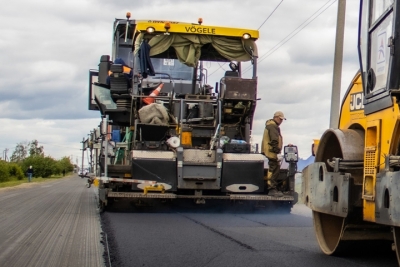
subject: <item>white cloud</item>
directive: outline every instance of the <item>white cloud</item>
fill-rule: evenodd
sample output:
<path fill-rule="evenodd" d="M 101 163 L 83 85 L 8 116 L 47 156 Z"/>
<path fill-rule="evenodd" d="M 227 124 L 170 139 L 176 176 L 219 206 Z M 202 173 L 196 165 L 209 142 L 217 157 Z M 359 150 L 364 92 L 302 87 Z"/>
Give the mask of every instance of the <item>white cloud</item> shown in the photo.
<path fill-rule="evenodd" d="M 59 157 L 72 154 L 79 157 L 80 142 L 100 120 L 99 112 L 87 111 L 88 91 L 88 69 L 97 68 L 100 55 L 110 54 L 112 25 L 115 17 L 123 18 L 128 10 L 134 19 L 153 19 L 197 22 L 198 17 L 202 17 L 205 24 L 258 29 L 281 0 L 261 1 L 250 0 L 214 1 L 161 1 L 151 0 L 134 2 L 126 0 L 117 1 L 94 0 L 59 1 L 41 0 L 37 1 L 15 0 L 0 10 L 0 22 L 4 25 L 0 30 L 0 74 L 0 110 L 1 136 L 0 149 L 13 149 L 17 143 L 37 139 L 52 156 Z M 253 126 L 253 137 L 255 141 L 260 141 L 265 121 L 277 110 L 282 110 L 289 119 L 281 125 L 285 141 L 298 145 L 302 157 L 309 156 L 312 139 L 320 137 L 329 126 L 329 119 L 337 6 L 337 1 L 284 44 L 283 41 L 321 7 L 326 7 L 335 1 L 317 0 L 302 1 L 285 0 L 261 28 L 258 44 L 260 57 L 258 89 L 259 101 Z M 343 94 L 358 68 L 356 42 L 358 11 L 358 1 L 347 1 L 346 25 L 342 90 Z M 227 65 L 210 77 L 209 84 L 216 84 Z"/>
<path fill-rule="evenodd" d="M 80 164 L 82 156 L 81 145 L 80 143 L 83 138 L 87 138 L 87 134 L 92 130 L 97 127 L 99 123 L 99 119 L 65 120 L 52 120 L 32 119 L 26 120 L 4 119 L 0 119 L 0 123 L 2 126 L 0 129 L 0 136 L 6 136 L 0 140 L 0 150 L 10 149 L 7 155 L 10 158 L 14 149 L 18 143 L 27 143 L 33 140 L 38 140 L 39 146 L 43 146 L 45 154 L 54 158 L 59 159 L 65 156 L 72 156 L 75 164 L 77 158 Z"/>

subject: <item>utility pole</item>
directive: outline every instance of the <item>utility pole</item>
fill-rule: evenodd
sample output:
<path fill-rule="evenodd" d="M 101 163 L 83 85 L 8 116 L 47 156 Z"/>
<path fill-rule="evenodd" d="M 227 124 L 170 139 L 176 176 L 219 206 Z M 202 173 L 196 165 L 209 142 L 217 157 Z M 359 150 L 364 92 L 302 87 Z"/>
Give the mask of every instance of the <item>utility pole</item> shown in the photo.
<path fill-rule="evenodd" d="M 4 161 L 8 161 L 7 153 L 9 149 L 7 147 L 3 152 L 3 157 Z"/>
<path fill-rule="evenodd" d="M 95 133 L 91 132 L 90 137 L 90 141 L 89 145 L 90 151 L 89 149 L 90 153 L 90 171 L 91 173 L 95 172 L 93 170 L 93 152 L 92 154 L 93 150 L 94 138 L 94 134 Z"/>
<path fill-rule="evenodd" d="M 99 155 L 98 150 L 100 149 L 96 148 L 95 151 L 95 166 L 94 164 L 95 172 L 96 176 L 101 176 L 101 173 L 99 171 L 100 167 L 99 169 Z"/>
<path fill-rule="evenodd" d="M 81 173 L 83 174 L 84 159 L 84 146 L 85 138 L 83 138 L 82 145 L 82 158 Z"/>
<path fill-rule="evenodd" d="M 346 0 L 339 0 L 338 3 L 337 21 L 336 30 L 336 37 L 335 46 L 333 78 L 332 89 L 331 101 L 330 124 L 330 128 L 338 128 L 339 124 L 339 113 L 340 103 L 341 81 L 343 53 L 344 33 L 345 21 Z"/>
<path fill-rule="evenodd" d="M 105 154 L 104 172 L 104 177 L 108 177 L 108 131 L 109 115 L 104 116 L 102 122 L 101 127 L 101 132 L 104 137 L 105 141 L 105 151 L 104 156 Z"/>

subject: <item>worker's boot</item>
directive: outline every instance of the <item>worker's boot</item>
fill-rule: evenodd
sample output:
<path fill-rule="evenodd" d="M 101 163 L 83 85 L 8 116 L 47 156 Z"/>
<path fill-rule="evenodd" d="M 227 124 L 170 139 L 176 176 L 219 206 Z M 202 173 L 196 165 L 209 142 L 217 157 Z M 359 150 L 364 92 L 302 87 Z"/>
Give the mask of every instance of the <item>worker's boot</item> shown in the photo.
<path fill-rule="evenodd" d="M 270 177 L 273 175 L 269 175 L 270 173 L 267 175 L 269 176 L 265 176 L 264 179 L 264 192 L 267 193 L 268 193 L 269 189 L 272 187 Z"/>
<path fill-rule="evenodd" d="M 269 188 L 268 196 L 277 197 L 282 197 L 283 195 L 283 193 L 282 192 L 277 190 L 278 189 L 272 188 L 270 190 Z"/>
<path fill-rule="evenodd" d="M 264 180 L 264 193 L 267 194 L 269 190 L 269 189 L 271 186 L 269 181 L 268 180 Z"/>

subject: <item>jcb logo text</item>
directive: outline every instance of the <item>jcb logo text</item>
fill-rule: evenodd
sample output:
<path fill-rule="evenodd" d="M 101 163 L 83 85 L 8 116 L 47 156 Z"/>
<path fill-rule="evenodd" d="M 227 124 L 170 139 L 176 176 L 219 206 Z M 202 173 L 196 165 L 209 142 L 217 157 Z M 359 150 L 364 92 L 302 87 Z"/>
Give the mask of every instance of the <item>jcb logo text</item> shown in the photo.
<path fill-rule="evenodd" d="M 351 97 L 350 102 L 350 111 L 355 111 L 364 109 L 363 98 L 363 93 L 360 92 L 360 93 L 351 94 L 350 97 Z"/>

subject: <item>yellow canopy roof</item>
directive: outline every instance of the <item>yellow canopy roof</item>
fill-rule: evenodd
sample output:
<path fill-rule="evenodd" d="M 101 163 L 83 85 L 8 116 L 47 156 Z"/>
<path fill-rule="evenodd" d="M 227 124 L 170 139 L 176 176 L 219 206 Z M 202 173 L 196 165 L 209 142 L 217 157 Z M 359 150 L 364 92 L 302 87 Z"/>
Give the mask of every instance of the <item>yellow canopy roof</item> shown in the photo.
<path fill-rule="evenodd" d="M 245 34 L 249 34 L 252 39 L 259 39 L 259 31 L 250 29 L 234 28 L 217 26 L 199 25 L 201 24 L 188 23 L 172 21 L 150 20 L 136 20 L 136 31 L 146 31 L 148 27 L 153 27 L 156 32 L 166 32 L 165 25 L 168 22 L 170 27 L 167 32 L 175 33 L 179 33 L 203 35 L 213 35 L 231 37 L 241 37 Z"/>

